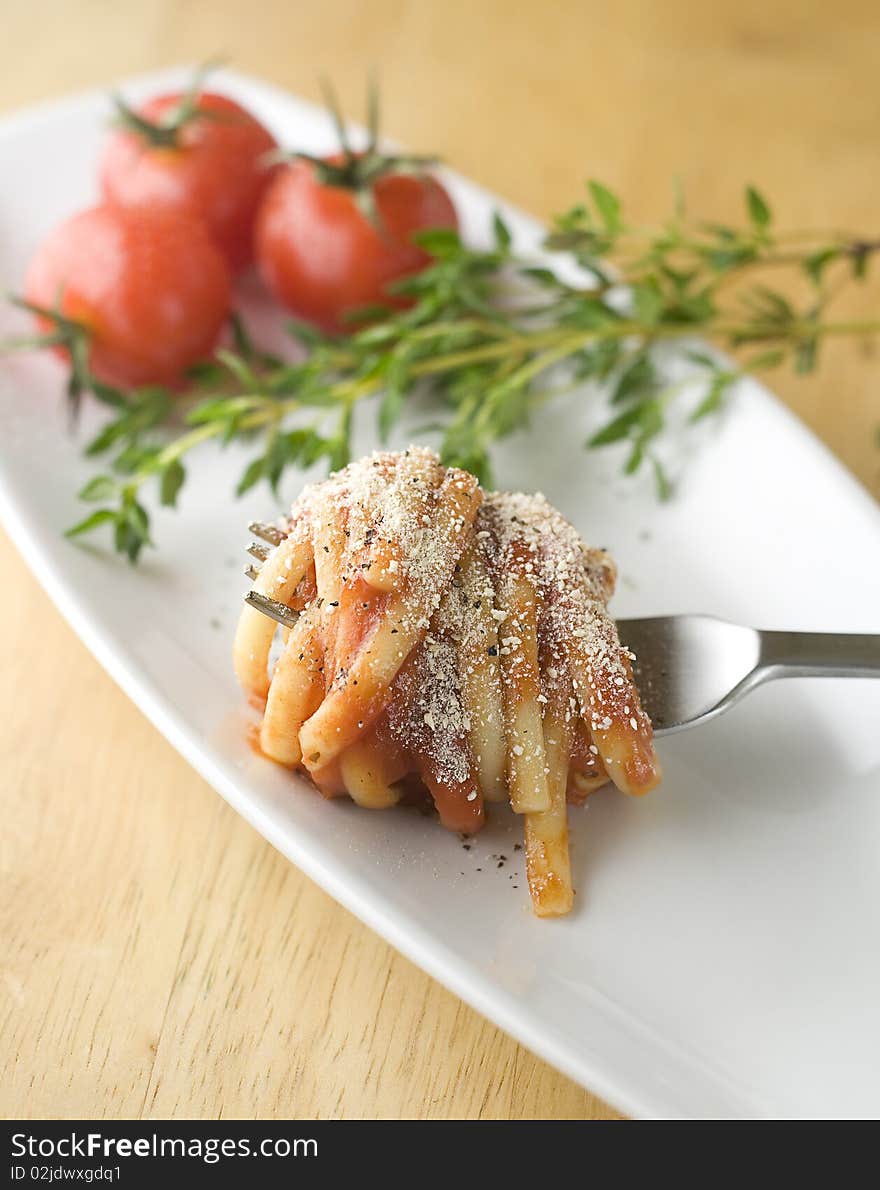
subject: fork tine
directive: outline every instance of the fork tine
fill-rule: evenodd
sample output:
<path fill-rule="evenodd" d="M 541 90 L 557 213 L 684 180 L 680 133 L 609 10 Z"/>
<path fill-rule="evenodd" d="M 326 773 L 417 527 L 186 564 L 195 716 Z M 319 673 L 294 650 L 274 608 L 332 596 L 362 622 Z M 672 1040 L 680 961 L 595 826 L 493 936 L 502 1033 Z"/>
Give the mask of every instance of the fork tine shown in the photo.
<path fill-rule="evenodd" d="M 248 527 L 249 531 L 266 542 L 273 546 L 277 546 L 285 539 L 286 535 L 283 531 L 276 526 L 264 522 L 256 521 L 252 521 Z"/>
<path fill-rule="evenodd" d="M 259 567 L 250 564 L 244 567 L 244 574 L 252 581 L 256 580 L 259 574 Z"/>
<path fill-rule="evenodd" d="M 258 611 L 286 627 L 293 627 L 297 624 L 298 615 L 283 603 L 272 599 L 255 591 L 249 591 L 245 597 L 245 601 Z"/>
<path fill-rule="evenodd" d="M 271 548 L 267 545 L 256 542 L 251 542 L 247 548 L 247 552 L 253 557 L 262 562 L 266 560 L 271 552 Z"/>

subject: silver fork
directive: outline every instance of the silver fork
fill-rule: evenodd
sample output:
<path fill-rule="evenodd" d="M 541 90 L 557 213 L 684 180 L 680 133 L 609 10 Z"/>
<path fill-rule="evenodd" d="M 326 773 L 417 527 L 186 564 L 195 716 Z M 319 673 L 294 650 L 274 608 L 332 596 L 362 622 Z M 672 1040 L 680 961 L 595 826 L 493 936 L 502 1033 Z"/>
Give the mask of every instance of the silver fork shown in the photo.
<path fill-rule="evenodd" d="M 669 733 L 700 724 L 724 712 L 759 684 L 774 678 L 811 676 L 880 678 L 880 635 L 766 631 L 747 628 L 709 615 L 678 615 L 616 621 L 621 640 L 635 655 L 633 669 L 641 700 L 657 734 Z M 282 625 L 293 627 L 298 615 L 282 603 L 252 591 L 244 597 L 249 604 Z M 252 542 L 247 551 L 260 563 L 285 534 L 274 526 L 254 521 L 248 529 L 265 543 Z M 249 578 L 255 578 L 260 567 L 250 564 L 246 569 Z"/>
<path fill-rule="evenodd" d="M 674 732 L 701 723 L 721 714 L 758 685 L 770 679 L 807 676 L 880 678 L 880 635 L 769 631 L 750 629 L 709 615 L 679 615 L 617 621 L 621 641 L 637 656 L 633 668 L 641 700 L 658 734 Z"/>

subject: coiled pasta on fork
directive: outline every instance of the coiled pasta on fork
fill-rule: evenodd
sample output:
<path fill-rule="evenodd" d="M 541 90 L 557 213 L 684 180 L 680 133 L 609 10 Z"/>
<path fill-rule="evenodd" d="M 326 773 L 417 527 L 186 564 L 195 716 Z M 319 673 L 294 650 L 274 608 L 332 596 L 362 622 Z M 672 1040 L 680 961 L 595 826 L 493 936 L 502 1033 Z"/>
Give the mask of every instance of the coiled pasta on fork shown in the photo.
<path fill-rule="evenodd" d="M 578 804 L 609 780 L 626 794 L 645 794 L 661 779 L 649 721 L 641 707 L 630 664 L 605 607 L 615 583 L 615 567 L 606 552 L 585 546 L 571 525 L 539 495 L 485 492 L 468 472 L 443 466 L 436 454 L 421 448 L 367 457 L 301 492 L 255 580 L 254 591 L 291 611 L 281 652 L 270 671 L 270 654 L 277 625 L 253 606 L 244 607 L 236 635 L 233 658 L 240 683 L 263 712 L 259 735 L 260 750 L 280 764 L 306 771 L 325 798 L 347 794 L 363 808 L 385 808 L 419 794 L 431 796 L 444 826 L 467 835 L 481 829 L 488 803 L 506 801 L 524 818 L 527 873 L 534 909 L 541 916 L 565 914 L 573 902 L 567 826 L 567 802 Z"/>

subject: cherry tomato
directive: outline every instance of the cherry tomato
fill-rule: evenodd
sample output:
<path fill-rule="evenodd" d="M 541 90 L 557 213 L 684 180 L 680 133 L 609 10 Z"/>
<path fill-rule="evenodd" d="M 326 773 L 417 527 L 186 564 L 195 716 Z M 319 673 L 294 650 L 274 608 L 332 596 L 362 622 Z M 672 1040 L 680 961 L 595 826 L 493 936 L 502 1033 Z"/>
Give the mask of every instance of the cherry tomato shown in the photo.
<path fill-rule="evenodd" d="M 371 221 L 363 212 L 353 190 L 321 181 L 318 168 L 310 162 L 296 161 L 282 170 L 269 187 L 257 218 L 256 236 L 257 261 L 264 280 L 279 300 L 300 316 L 332 332 L 345 328 L 345 316 L 358 308 L 380 303 L 402 306 L 407 304 L 389 294 L 388 284 L 425 267 L 432 258 L 413 241 L 413 233 L 430 228 L 458 226 L 455 209 L 444 187 L 433 176 L 387 172 L 371 183 L 376 219 Z M 327 158 L 331 164 L 340 158 Z"/>
<path fill-rule="evenodd" d="M 156 130 L 157 144 L 147 131 L 119 130 L 108 142 L 100 166 L 101 191 L 107 201 L 127 208 L 160 207 L 201 216 L 234 270 L 241 269 L 253 260 L 253 225 L 260 200 L 275 171 L 266 157 L 278 145 L 270 133 L 247 111 L 227 97 L 205 91 L 194 100 L 194 110 L 174 132 L 171 144 L 162 144 L 163 123 L 172 120 L 185 95 L 169 94 L 154 98 L 136 111 L 137 118 Z"/>
<path fill-rule="evenodd" d="M 173 384 L 181 380 L 186 368 L 210 354 L 230 312 L 231 288 L 228 266 L 201 221 L 190 216 L 163 212 L 124 211 L 104 204 L 79 213 L 58 226 L 40 246 L 28 270 L 24 294 L 32 304 L 55 310 L 86 328 L 89 338 L 89 367 L 95 376 L 112 385 L 131 386 L 149 383 Z"/>

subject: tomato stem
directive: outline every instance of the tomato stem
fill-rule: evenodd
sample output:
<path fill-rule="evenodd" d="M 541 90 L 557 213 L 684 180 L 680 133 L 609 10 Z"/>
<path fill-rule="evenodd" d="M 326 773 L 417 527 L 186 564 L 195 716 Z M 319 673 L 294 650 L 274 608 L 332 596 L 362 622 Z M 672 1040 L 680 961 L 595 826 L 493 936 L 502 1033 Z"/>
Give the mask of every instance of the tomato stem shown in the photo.
<path fill-rule="evenodd" d="M 91 330 L 86 325 L 63 314 L 61 310 L 61 294 L 54 308 L 42 306 L 15 295 L 9 295 L 9 302 L 49 323 L 53 329 L 43 333 L 21 336 L 0 343 L 0 352 L 60 347 L 68 351 L 71 368 L 67 386 L 68 410 L 71 427 L 75 426 L 78 419 L 83 394 L 90 391 L 107 404 L 119 404 L 125 401 L 120 393 L 117 401 L 108 399 L 106 387 L 95 380 L 89 369 L 89 351 L 91 340 Z"/>
<path fill-rule="evenodd" d="M 339 146 L 338 155 L 325 157 L 303 151 L 278 154 L 275 159 L 304 161 L 312 167 L 320 185 L 351 191 L 364 216 L 377 230 L 385 234 L 375 200 L 374 186 L 382 177 L 392 173 L 422 174 L 439 163 L 437 156 L 405 153 L 384 153 L 379 149 L 380 131 L 379 91 L 375 76 L 371 74 L 368 81 L 367 100 L 368 143 L 364 151 L 352 148 L 336 91 L 326 77 L 320 78 L 320 85 L 326 106 L 331 116 Z"/>
<path fill-rule="evenodd" d="M 158 121 L 150 121 L 132 107 L 117 93 L 112 98 L 115 110 L 114 124 L 137 136 L 151 148 L 177 148 L 180 144 L 180 135 L 184 128 L 196 120 L 221 118 L 219 113 L 204 110 L 198 106 L 207 76 L 220 65 L 220 60 L 212 59 L 197 67 L 189 86 L 178 102 Z"/>

